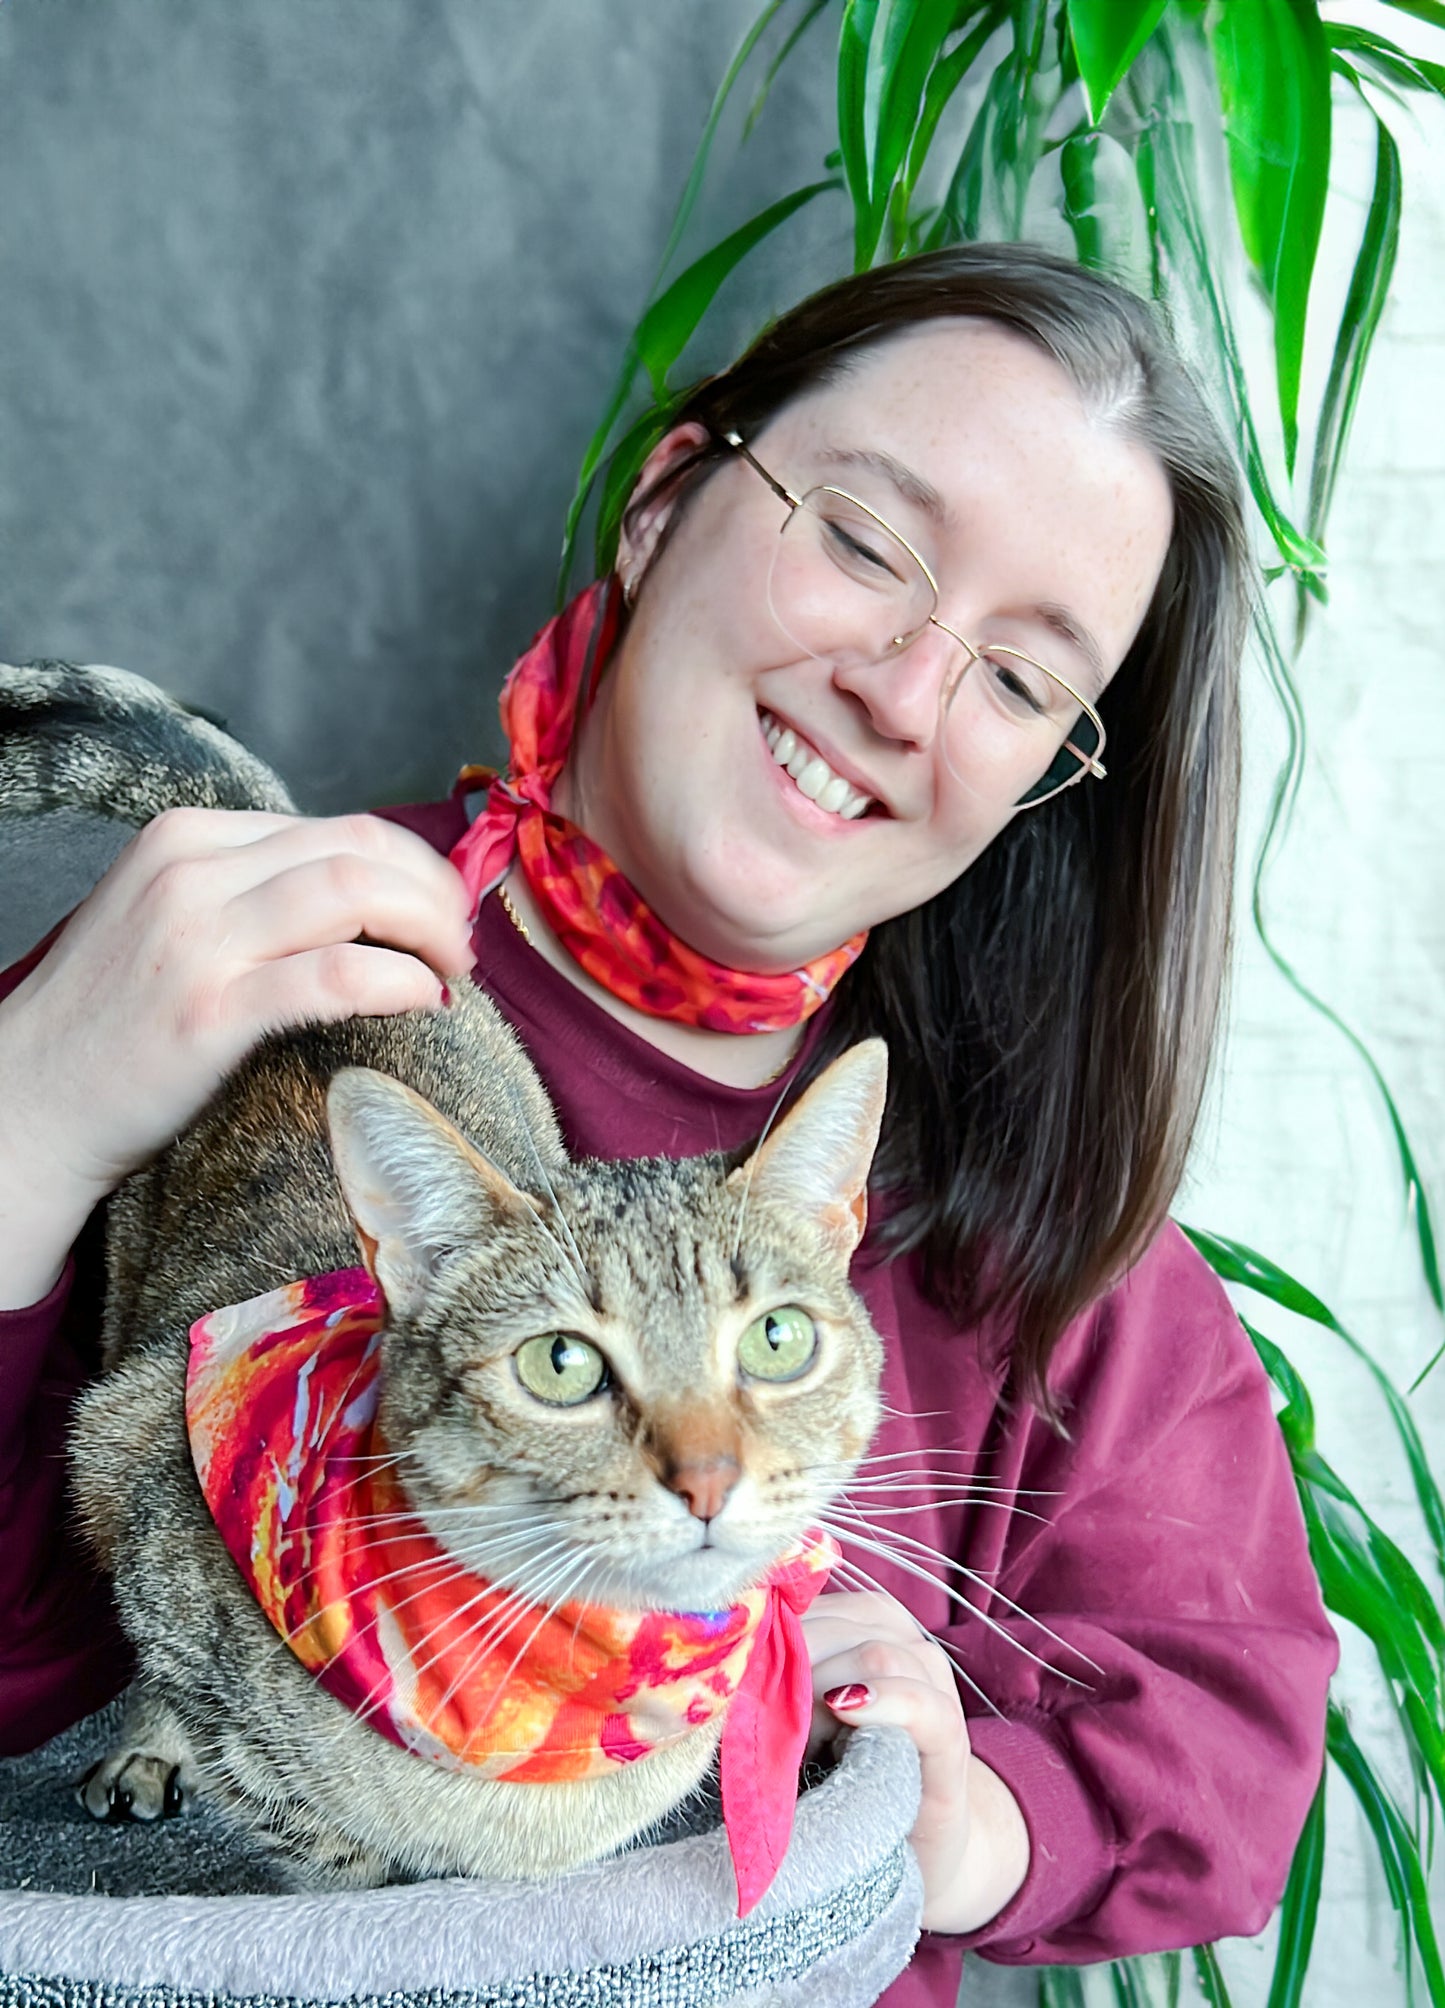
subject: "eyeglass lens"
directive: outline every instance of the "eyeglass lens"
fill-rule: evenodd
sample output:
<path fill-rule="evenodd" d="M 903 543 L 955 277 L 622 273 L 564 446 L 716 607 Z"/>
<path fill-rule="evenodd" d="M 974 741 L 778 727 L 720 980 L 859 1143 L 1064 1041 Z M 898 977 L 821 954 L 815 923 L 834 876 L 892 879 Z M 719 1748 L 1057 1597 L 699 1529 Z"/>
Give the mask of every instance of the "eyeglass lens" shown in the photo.
<path fill-rule="evenodd" d="M 769 583 L 770 608 L 779 626 L 803 652 L 847 667 L 885 662 L 921 635 L 937 605 L 933 587 L 913 554 L 882 521 L 848 495 L 823 486 L 812 490 L 791 510 L 775 548 Z M 951 771 L 969 785 L 1007 788 L 1016 806 L 1034 806 L 1078 779 L 1098 745 L 1098 733 L 1075 699 L 1039 665 L 1012 649 L 1000 648 L 962 659 L 941 696 L 943 752 Z"/>

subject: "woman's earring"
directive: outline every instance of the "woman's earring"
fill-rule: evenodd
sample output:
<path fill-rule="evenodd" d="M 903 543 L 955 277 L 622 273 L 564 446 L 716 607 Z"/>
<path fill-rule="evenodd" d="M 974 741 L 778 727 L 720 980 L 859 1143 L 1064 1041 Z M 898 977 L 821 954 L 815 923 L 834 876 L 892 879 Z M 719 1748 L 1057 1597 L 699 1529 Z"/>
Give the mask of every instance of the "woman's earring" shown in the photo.
<path fill-rule="evenodd" d="M 638 577 L 635 569 L 629 566 L 625 569 L 619 568 L 619 577 L 624 605 L 630 609 L 635 603 L 638 587 Z"/>

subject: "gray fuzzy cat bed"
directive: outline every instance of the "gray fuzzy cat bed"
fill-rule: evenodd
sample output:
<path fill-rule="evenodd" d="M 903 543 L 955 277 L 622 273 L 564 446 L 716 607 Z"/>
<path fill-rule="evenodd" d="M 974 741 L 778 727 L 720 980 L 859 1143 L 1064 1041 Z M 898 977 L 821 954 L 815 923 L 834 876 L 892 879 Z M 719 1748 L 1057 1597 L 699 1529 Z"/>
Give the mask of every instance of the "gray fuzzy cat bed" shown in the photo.
<path fill-rule="evenodd" d="M 808 2003 L 810 2008 L 865 2008 L 905 1966 L 916 1938 L 923 1899 L 918 1869 L 906 1842 L 918 1805 L 918 1764 L 910 1742 L 895 1729 L 859 1729 L 848 1738 L 839 1766 L 800 1797 L 791 1849 L 770 1892 L 746 1920 L 738 1922 L 732 1864 L 721 1827 L 654 1844 L 542 1884 L 450 1880 L 320 1896 L 281 1894 L 269 1866 L 220 1820 L 196 1811 L 153 1828 L 95 1826 L 76 1803 L 71 1784 L 106 1746 L 116 1714 L 108 1709 L 28 1757 L 0 1762 L 0 2008 L 299 2008 L 344 2000 L 380 2008 L 691 2008 Z"/>

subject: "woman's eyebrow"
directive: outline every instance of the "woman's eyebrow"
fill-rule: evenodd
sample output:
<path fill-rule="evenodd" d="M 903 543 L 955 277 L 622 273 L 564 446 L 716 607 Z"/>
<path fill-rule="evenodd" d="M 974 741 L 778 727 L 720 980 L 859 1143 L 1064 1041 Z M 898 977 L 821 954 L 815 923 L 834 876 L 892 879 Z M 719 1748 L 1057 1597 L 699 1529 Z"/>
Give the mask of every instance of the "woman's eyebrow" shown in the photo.
<path fill-rule="evenodd" d="M 1040 603 L 1033 611 L 1040 620 L 1070 643 L 1084 658 L 1089 674 L 1083 688 L 1084 694 L 1093 699 L 1101 693 L 1106 679 L 1100 647 L 1091 632 L 1078 621 L 1067 608 L 1057 603 Z"/>
<path fill-rule="evenodd" d="M 827 449 L 818 457 L 823 465 L 839 467 L 862 467 L 882 476 L 908 501 L 942 525 L 950 523 L 951 513 L 940 492 L 926 479 L 885 451 L 859 448 L 845 449 Z"/>
<path fill-rule="evenodd" d="M 926 479 L 882 449 L 834 448 L 824 450 L 819 456 L 820 464 L 830 467 L 861 467 L 880 475 L 906 499 L 944 527 L 951 522 L 951 512 L 939 491 Z M 1083 693 L 1092 699 L 1099 695 L 1106 681 L 1101 648 L 1092 633 L 1062 604 L 1045 601 L 1032 609 L 1034 616 L 1065 639 L 1083 658 L 1089 673 L 1083 684 Z"/>

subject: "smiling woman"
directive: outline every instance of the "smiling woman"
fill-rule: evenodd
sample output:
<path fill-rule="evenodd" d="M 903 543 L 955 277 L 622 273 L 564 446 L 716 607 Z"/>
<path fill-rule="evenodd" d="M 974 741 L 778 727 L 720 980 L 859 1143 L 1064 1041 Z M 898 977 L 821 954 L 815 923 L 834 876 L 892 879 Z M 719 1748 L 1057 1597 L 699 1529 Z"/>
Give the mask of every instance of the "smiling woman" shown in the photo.
<path fill-rule="evenodd" d="M 0 1267 L 21 1343 L 38 1359 L 77 1329 L 64 1249 L 94 1200 L 184 1122 L 264 1026 L 435 1003 L 440 980 L 469 964 L 528 1046 L 574 1153 L 608 1157 L 743 1151 L 834 1054 L 873 1033 L 889 1043 L 889 1101 L 853 1280 L 885 1342 L 885 1418 L 862 1478 L 830 1519 L 847 1555 L 805 1622 L 820 1735 L 856 1721 L 901 1725 L 919 1748 L 924 1796 L 914 1833 L 931 1933 L 889 2003 L 953 2003 L 965 1944 L 1009 1962 L 1102 1958 L 1258 1928 L 1277 1898 L 1320 1767 L 1325 1686 L 1334 1658 L 1262 1373 L 1218 1285 L 1165 1221 L 1204 1083 L 1225 961 L 1236 785 L 1235 680 L 1250 578 L 1234 468 L 1199 397 L 1142 304 L 1109 283 L 1023 246 L 957 249 L 857 275 L 786 314 L 738 364 L 678 401 L 625 514 L 616 570 L 545 628 L 504 691 L 508 772 L 464 775 L 450 801 L 332 825 L 249 815 L 182 818 L 134 846 L 0 1008 L 0 1211 L 22 1227 Z M 735 1394 L 737 1453 L 688 1493 L 700 1545 L 725 1547 L 746 1503 L 747 1400 Z M 807 1337 L 783 1297 L 742 1335 L 737 1383 L 807 1374 Z M 553 1344 L 524 1371 L 577 1382 L 579 1401 L 624 1400 L 601 1359 Z M 56 1723 L 55 1682 L 16 1698 L 12 1735 Z M 16 1456 L 55 1497 L 43 1430 L 18 1419 Z M 73 1668 L 77 1704 L 115 1675 Z M 45 1661 L 43 1604 L 26 1663 Z"/>

